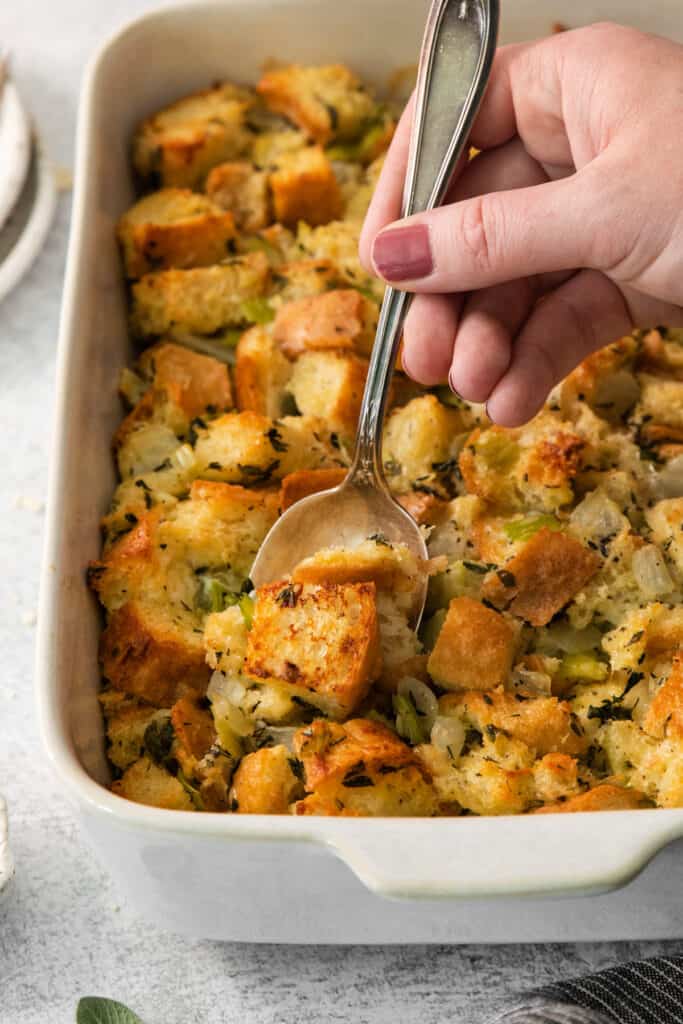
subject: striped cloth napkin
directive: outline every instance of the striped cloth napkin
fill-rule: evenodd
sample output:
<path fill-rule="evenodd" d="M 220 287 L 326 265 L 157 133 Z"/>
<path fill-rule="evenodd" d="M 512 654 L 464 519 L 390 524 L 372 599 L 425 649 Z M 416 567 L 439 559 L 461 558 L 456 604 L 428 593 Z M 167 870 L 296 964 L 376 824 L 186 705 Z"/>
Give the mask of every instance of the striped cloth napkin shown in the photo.
<path fill-rule="evenodd" d="M 629 963 L 589 976 L 551 985 L 517 1001 L 493 1019 L 488 1024 L 683 1024 L 683 955 Z"/>

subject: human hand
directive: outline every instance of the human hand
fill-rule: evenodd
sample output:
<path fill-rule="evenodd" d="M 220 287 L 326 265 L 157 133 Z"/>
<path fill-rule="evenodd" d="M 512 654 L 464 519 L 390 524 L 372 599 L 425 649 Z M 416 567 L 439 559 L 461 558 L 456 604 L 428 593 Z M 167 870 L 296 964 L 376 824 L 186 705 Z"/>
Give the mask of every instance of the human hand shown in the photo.
<path fill-rule="evenodd" d="M 483 151 L 460 172 L 442 208 L 398 221 L 407 156 L 412 105 L 407 106 L 391 146 L 361 233 L 360 252 L 365 266 L 393 285 L 416 293 L 404 327 L 404 370 L 421 384 L 432 385 L 447 379 L 454 391 L 470 401 L 485 402 L 491 419 L 507 427 L 522 424 L 538 411 L 552 387 L 590 353 L 639 326 L 683 325 L 683 46 L 613 24 L 601 24 L 498 50 L 486 95 L 472 131 L 471 144 Z"/>

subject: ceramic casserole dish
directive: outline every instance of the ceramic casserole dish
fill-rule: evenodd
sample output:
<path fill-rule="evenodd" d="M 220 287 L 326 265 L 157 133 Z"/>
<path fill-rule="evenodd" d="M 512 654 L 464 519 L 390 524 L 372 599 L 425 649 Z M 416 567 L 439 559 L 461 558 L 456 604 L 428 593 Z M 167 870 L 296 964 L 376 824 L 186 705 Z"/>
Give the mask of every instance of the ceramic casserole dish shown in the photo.
<path fill-rule="evenodd" d="M 99 614 L 85 581 L 85 566 L 100 550 L 99 522 L 115 485 L 109 440 L 120 419 L 117 376 L 130 357 L 124 289 L 115 238 L 115 221 L 134 199 L 128 148 L 133 127 L 143 117 L 177 97 L 222 77 L 253 83 L 268 57 L 307 63 L 344 62 L 380 89 L 393 70 L 416 61 L 427 3 L 421 0 L 207 0 L 163 8 L 130 24 L 106 44 L 91 63 L 83 86 L 78 133 L 74 210 L 59 343 L 57 403 L 37 665 L 39 713 L 48 752 L 96 850 L 134 907 L 155 923 L 195 936 L 248 941 L 305 942 L 408 942 L 623 937 L 591 929 L 591 904 L 604 905 L 603 893 L 626 884 L 664 846 L 683 835 L 683 809 L 491 818 L 379 819 L 196 814 L 139 806 L 109 793 L 100 708 L 97 703 Z M 517 0 L 504 10 L 503 41 L 545 35 L 555 19 L 578 25 L 606 16 L 683 38 L 679 0 L 660 0 L 646 7 L 633 0 L 577 0 L 568 11 L 560 1 Z M 545 905 L 574 909 L 576 926 L 553 930 Z M 573 899 L 548 904 L 559 895 Z"/>

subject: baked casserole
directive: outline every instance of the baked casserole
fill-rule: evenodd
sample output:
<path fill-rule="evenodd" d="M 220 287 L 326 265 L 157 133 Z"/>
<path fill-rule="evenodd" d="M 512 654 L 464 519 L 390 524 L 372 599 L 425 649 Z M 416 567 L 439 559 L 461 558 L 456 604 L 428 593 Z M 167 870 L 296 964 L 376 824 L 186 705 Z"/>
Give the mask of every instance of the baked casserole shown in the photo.
<path fill-rule="evenodd" d="M 254 591 L 248 576 L 256 551 L 280 512 L 302 497 L 341 482 L 348 465 L 383 288 L 358 262 L 357 235 L 394 128 L 394 117 L 345 66 L 269 68 L 254 90 L 224 83 L 180 100 L 146 120 L 134 135 L 133 164 L 144 195 L 119 221 L 119 238 L 130 295 L 130 325 L 140 356 L 121 376 L 120 390 L 128 410 L 113 440 L 119 483 L 104 522 L 104 548 L 88 577 L 107 615 L 101 643 L 104 712 L 114 793 L 163 808 L 234 813 L 411 816 L 500 815 L 683 805 L 683 333 L 661 327 L 620 339 L 586 361 L 559 386 L 531 424 L 511 430 L 490 424 L 483 409 L 455 398 L 446 387 L 423 389 L 396 370 L 383 443 L 385 473 L 395 496 L 425 530 L 431 559 L 426 567 L 376 533 L 351 550 L 328 549 L 294 567 L 291 577 Z M 427 610 L 418 636 L 407 626 L 412 582 L 424 568 L 431 574 Z"/>

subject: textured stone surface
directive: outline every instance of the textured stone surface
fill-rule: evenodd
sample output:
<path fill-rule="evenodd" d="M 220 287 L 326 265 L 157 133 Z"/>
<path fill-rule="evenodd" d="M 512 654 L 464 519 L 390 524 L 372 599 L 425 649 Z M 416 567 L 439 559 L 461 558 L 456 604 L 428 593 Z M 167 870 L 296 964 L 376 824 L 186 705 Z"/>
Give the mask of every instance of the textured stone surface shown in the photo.
<path fill-rule="evenodd" d="M 138 1011 L 147 1024 L 217 1024 L 224 1021 L 294 1024 L 305 1019 L 373 1024 L 458 1022 L 478 1024 L 510 993 L 640 956 L 681 949 L 678 943 L 607 944 L 587 946 L 344 948 L 251 947 L 185 940 L 151 931 L 130 908 L 118 906 L 118 896 L 79 834 L 70 809 L 52 778 L 37 737 L 32 691 L 34 633 L 58 313 L 69 213 L 69 198 L 64 196 L 46 250 L 17 293 L 0 306 L 0 415 L 3 484 L 0 493 L 0 788 L 8 798 L 17 877 L 0 910 L 0 1024 L 72 1024 L 78 995 L 101 994 L 120 999 Z M 18 78 L 56 160 L 70 166 L 78 79 L 89 52 L 117 23 L 153 4 L 124 0 L 111 5 L 76 0 L 33 0 L 33 4 L 0 4 L 0 40 L 13 48 Z"/>

